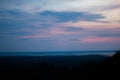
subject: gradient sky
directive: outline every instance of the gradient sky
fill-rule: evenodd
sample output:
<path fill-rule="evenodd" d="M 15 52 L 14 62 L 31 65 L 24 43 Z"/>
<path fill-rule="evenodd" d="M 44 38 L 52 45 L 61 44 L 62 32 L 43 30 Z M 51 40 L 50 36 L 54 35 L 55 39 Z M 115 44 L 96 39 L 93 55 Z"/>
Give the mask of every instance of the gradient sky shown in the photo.
<path fill-rule="evenodd" d="M 9 52 L 40 51 L 61 51 L 68 50 L 66 51 L 73 50 L 116 50 L 120 49 L 120 0 L 0 0 L 0 52 Z"/>

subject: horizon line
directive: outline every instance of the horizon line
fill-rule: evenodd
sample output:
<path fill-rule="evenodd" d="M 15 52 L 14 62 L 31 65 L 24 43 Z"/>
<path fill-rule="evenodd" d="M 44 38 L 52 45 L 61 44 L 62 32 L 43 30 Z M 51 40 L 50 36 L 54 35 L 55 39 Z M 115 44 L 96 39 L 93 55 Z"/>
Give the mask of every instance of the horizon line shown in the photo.
<path fill-rule="evenodd" d="M 68 50 L 62 51 L 64 50 L 61 50 L 57 51 L 12 51 L 14 52 L 10 51 L 9 52 L 7 51 L 0 52 L 1 53 L 15 53 L 24 52 L 22 53 L 27 52 L 31 52 L 29 53 L 36 52 L 44 52 L 42 53 L 47 52 L 113 52 L 120 51 L 120 50 Z"/>

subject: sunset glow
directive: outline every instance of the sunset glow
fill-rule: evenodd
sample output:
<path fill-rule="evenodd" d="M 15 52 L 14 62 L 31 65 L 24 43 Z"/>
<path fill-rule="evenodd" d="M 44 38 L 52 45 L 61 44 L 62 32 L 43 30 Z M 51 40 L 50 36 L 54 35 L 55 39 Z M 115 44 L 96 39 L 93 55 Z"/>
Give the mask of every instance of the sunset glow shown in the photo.
<path fill-rule="evenodd" d="M 0 51 L 8 51 L 6 52 L 13 51 L 46 51 L 77 50 L 97 50 L 95 49 L 104 50 L 115 50 L 120 49 L 120 1 L 118 0 L 0 0 Z M 93 45 L 97 45 L 97 48 L 91 46 L 93 42 Z M 106 46 L 107 45 L 106 49 L 102 46 Z M 23 48 L 23 46 L 25 47 L 27 48 Z"/>

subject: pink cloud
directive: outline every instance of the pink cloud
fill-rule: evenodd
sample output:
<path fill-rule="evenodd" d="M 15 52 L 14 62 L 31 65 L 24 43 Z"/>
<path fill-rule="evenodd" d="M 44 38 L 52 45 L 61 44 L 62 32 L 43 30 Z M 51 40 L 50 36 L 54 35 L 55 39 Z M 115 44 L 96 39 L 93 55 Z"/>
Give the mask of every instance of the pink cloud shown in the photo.
<path fill-rule="evenodd" d="M 113 37 L 86 37 L 88 38 L 83 38 L 81 41 L 81 42 L 86 43 L 92 43 L 105 42 L 119 42 L 120 44 L 120 38 L 118 37 L 119 38 Z"/>
<path fill-rule="evenodd" d="M 85 28 L 91 30 L 109 30 L 116 29 L 120 29 L 120 23 L 105 23 L 97 22 L 83 21 L 79 21 L 77 22 L 68 22 L 63 25 L 65 26 L 69 26 L 81 28 Z"/>
<path fill-rule="evenodd" d="M 116 3 L 116 4 L 120 5 L 120 0 L 117 0 Z"/>

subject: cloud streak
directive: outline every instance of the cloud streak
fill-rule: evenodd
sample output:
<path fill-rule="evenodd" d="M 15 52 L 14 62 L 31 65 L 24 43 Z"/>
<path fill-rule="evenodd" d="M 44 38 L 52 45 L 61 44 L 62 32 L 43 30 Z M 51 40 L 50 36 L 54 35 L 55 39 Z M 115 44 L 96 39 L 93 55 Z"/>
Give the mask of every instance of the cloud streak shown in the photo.
<path fill-rule="evenodd" d="M 87 37 L 80 40 L 81 42 L 86 43 L 107 43 L 105 42 L 109 43 L 112 42 L 116 43 L 120 43 L 120 37 L 116 38 L 110 37 L 99 37 L 93 36 L 95 37 Z"/>
<path fill-rule="evenodd" d="M 97 49 L 102 50 L 106 45 L 106 49 L 116 49 L 120 48 L 120 14 L 119 16 L 120 10 L 120 1 L 118 0 L 66 0 L 0 0 L 0 47 L 4 47 L 5 48 L 0 48 L 0 51 L 17 51 L 15 50 L 21 51 L 30 51 L 55 50 L 81 50 L 92 49 L 96 50 Z M 22 48 L 25 46 L 26 50 Z"/>

